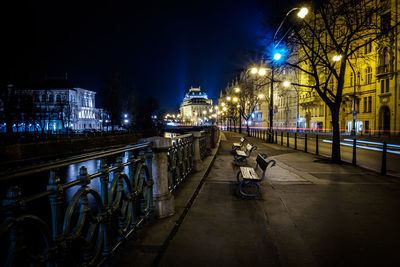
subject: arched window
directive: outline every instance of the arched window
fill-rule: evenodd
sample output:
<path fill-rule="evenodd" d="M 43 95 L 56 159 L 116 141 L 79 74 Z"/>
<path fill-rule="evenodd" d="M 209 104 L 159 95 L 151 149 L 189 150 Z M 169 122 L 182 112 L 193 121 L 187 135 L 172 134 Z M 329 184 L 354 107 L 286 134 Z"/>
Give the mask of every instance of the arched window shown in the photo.
<path fill-rule="evenodd" d="M 55 95 L 51 94 L 49 96 L 49 103 L 54 103 L 54 96 Z"/>
<path fill-rule="evenodd" d="M 360 85 L 361 83 L 361 74 L 358 70 L 357 75 L 357 85 Z"/>

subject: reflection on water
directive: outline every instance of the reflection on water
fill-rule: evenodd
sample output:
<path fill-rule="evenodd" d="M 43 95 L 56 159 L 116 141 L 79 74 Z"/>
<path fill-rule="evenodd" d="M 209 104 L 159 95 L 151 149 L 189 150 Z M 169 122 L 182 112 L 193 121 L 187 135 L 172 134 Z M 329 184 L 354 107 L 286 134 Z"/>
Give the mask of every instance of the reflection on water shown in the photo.
<path fill-rule="evenodd" d="M 86 167 L 89 175 L 99 172 L 101 162 L 100 158 L 95 160 L 91 160 L 67 166 L 67 167 L 60 169 L 60 173 L 61 183 L 68 183 L 77 180 L 79 175 L 79 171 L 82 166 Z M 88 186 L 94 189 L 100 194 L 101 192 L 101 183 L 99 177 L 91 180 Z M 66 196 L 66 200 L 69 202 L 77 191 L 82 186 L 78 185 L 70 188 L 65 191 Z M 116 157 L 110 157 L 106 159 L 106 161 L 108 166 L 111 167 L 116 163 Z M 130 177 L 129 168 L 125 166 L 124 171 Z M 126 154 L 122 158 L 122 162 L 127 162 L 128 158 Z M 109 187 L 114 176 L 114 173 L 110 173 L 110 180 Z M 93 198 L 90 194 L 89 201 L 92 202 Z"/>

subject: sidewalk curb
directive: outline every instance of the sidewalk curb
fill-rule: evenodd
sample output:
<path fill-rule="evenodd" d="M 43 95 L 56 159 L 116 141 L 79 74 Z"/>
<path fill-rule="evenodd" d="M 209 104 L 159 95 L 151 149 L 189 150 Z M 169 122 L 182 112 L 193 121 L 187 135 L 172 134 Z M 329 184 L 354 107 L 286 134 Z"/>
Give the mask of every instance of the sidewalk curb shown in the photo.
<path fill-rule="evenodd" d="M 212 158 L 202 176 L 199 183 L 196 188 L 188 202 L 186 204 L 183 210 L 175 224 L 173 228 L 163 243 L 151 265 L 152 266 L 158 266 L 162 257 L 167 249 L 171 240 L 172 240 L 178 231 L 186 216 L 198 195 L 200 190 L 202 187 L 213 165 L 220 147 L 221 137 L 223 133 L 221 130 L 216 146 L 211 153 Z"/>

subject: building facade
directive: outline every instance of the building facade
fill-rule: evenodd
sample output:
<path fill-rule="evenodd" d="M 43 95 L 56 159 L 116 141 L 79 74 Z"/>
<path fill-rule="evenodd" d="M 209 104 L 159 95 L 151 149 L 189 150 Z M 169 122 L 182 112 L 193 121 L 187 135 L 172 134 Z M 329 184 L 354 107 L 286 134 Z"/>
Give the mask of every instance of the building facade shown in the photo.
<path fill-rule="evenodd" d="M 200 87 L 196 88 L 191 87 L 186 94 L 180 107 L 181 120 L 183 124 L 188 125 L 202 125 L 210 123 L 210 119 L 209 116 L 212 112 L 212 100 L 208 98 L 207 94 L 201 91 Z"/>
<path fill-rule="evenodd" d="M 98 130 L 102 128 L 102 123 L 101 119 L 104 115 L 103 112 L 95 107 L 95 98 L 96 92 L 81 88 L 75 87 L 67 80 L 47 80 L 32 85 L 22 86 L 14 89 L 11 84 L 8 90 L 13 92 L 15 101 L 14 105 L 15 109 L 12 114 L 13 120 L 13 131 L 17 132 L 22 131 L 53 132 L 57 132 L 69 130 L 86 130 L 84 129 Z"/>
<path fill-rule="evenodd" d="M 378 32 L 371 32 L 370 37 L 351 44 L 355 46 L 365 43 L 359 51 L 348 59 L 349 63 L 346 69 L 342 99 L 339 116 L 339 124 L 341 132 L 349 133 L 353 130 L 358 134 L 400 134 L 400 96 L 399 92 L 400 74 L 399 46 L 400 42 L 399 27 L 395 27 L 399 22 L 400 9 L 398 0 L 385 0 L 369 3 L 376 5 L 379 12 L 371 18 L 378 26 Z M 300 111 L 299 124 L 300 128 L 316 131 L 332 131 L 331 111 L 315 91 L 301 87 L 299 97 Z M 313 84 L 305 75 L 299 75 L 300 84 Z M 337 83 L 336 79 L 330 79 L 328 88 L 335 90 Z M 371 39 L 383 30 L 388 32 L 375 40 Z M 321 76 L 325 75 L 321 70 Z"/>

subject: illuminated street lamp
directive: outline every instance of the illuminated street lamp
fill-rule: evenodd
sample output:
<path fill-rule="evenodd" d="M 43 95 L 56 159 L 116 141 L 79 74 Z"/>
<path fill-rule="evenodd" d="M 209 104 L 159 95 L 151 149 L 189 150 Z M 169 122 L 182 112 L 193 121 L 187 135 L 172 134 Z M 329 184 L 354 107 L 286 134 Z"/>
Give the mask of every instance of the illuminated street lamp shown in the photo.
<path fill-rule="evenodd" d="M 342 59 L 342 55 L 336 55 L 334 56 L 333 57 L 333 61 L 337 62 L 341 60 Z"/>
<path fill-rule="evenodd" d="M 237 101 L 238 103 L 238 98 L 237 97 L 233 97 L 232 100 L 232 101 L 236 103 Z"/>
<path fill-rule="evenodd" d="M 253 68 L 252 67 L 250 71 L 251 73 L 252 74 L 257 74 L 258 72 L 258 68 L 254 67 Z"/>
<path fill-rule="evenodd" d="M 287 88 L 288 87 L 292 84 L 288 81 L 284 81 L 283 84 L 283 86 Z"/>
<path fill-rule="evenodd" d="M 259 93 L 257 97 L 260 99 L 263 99 L 264 98 L 264 94 L 260 93 L 260 95 Z"/>
<path fill-rule="evenodd" d="M 226 98 L 227 101 L 231 101 L 231 97 L 229 96 L 227 97 Z"/>
<path fill-rule="evenodd" d="M 240 92 L 240 88 L 237 87 L 234 89 L 236 93 L 239 93 Z"/>

